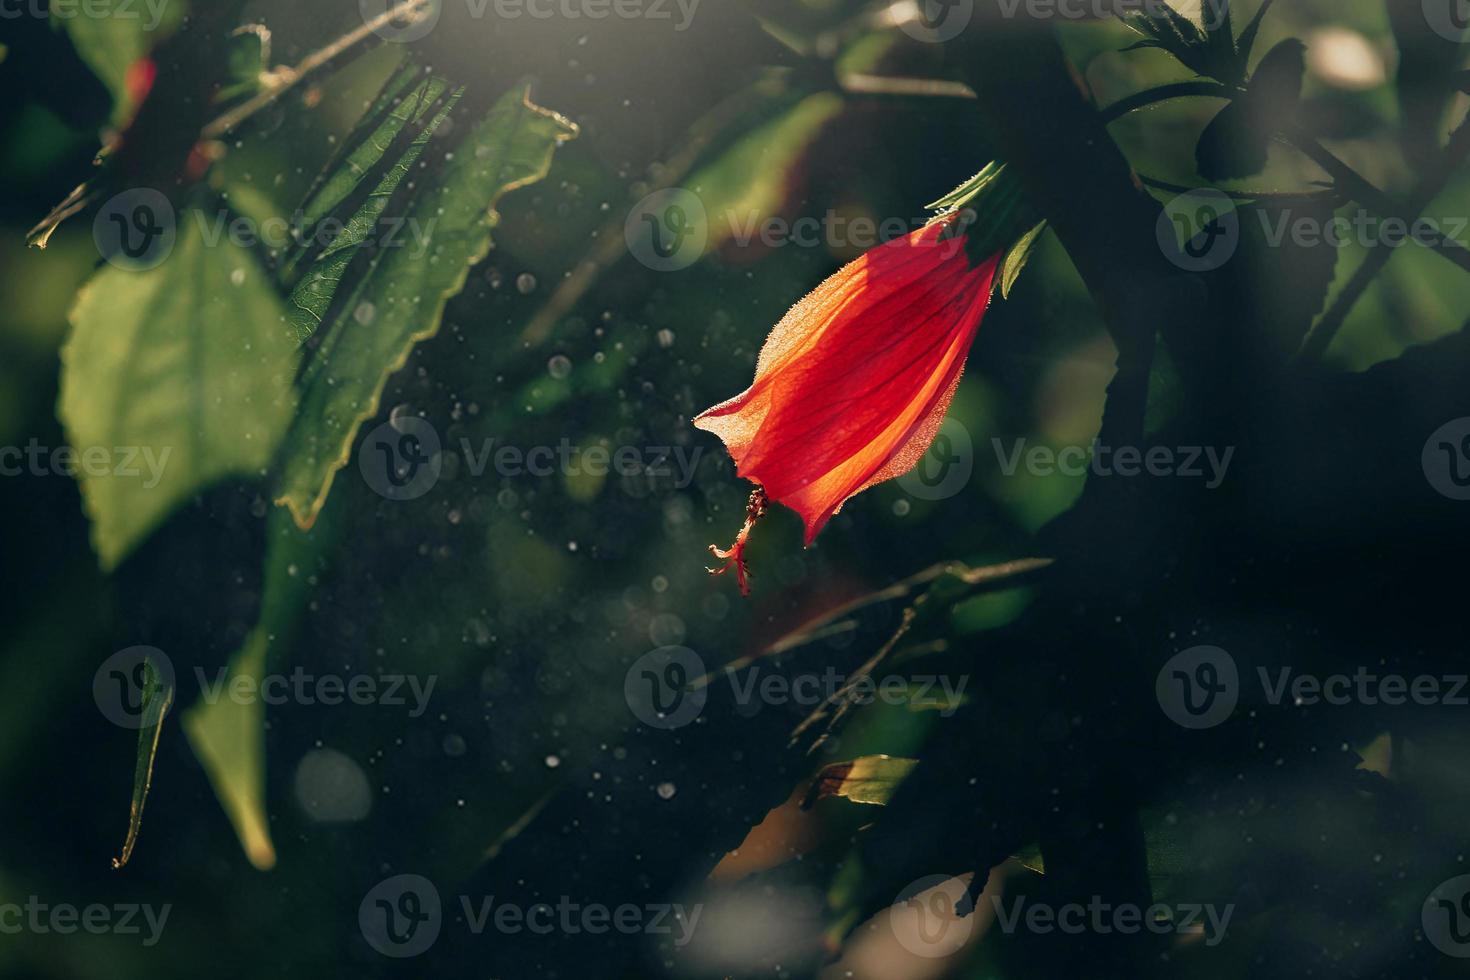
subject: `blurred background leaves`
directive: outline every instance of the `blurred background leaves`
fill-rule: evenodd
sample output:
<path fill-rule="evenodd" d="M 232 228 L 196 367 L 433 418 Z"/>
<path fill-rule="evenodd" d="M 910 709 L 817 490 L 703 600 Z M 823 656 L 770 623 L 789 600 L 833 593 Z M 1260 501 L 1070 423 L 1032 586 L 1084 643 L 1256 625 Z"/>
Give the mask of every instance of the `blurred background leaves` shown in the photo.
<path fill-rule="evenodd" d="M 258 480 L 191 493 L 165 530 L 110 578 L 100 574 L 77 482 L 53 473 L 0 478 L 8 568 L 0 665 L 14 688 L 0 741 L 0 901 L 173 903 L 164 942 L 144 949 L 130 936 L 7 936 L 0 971 L 13 976 L 194 976 L 204 963 L 228 975 L 389 973 L 358 931 L 357 902 L 381 878 L 408 870 L 430 876 L 446 896 L 500 892 L 531 879 L 538 896 L 585 890 L 618 900 L 688 891 L 734 911 L 725 943 L 680 957 L 614 941 L 523 951 L 446 938 L 434 961 L 457 973 L 503 965 L 507 976 L 649 976 L 673 967 L 695 975 L 820 971 L 834 908 L 852 930 L 917 877 L 906 862 L 934 861 L 954 873 L 1001 864 L 994 888 L 1041 889 L 1031 828 L 1045 811 L 1065 716 L 1047 693 L 1086 679 L 1051 676 L 1045 649 L 1089 648 L 1123 672 L 1150 673 L 1154 649 L 1224 635 L 1246 663 L 1308 653 L 1279 647 L 1278 621 L 1315 630 L 1315 617 L 1223 594 L 1203 613 L 1183 574 L 1174 619 L 1092 635 L 1073 626 L 1021 640 L 1036 583 L 974 595 L 951 575 L 931 587 L 944 601 L 893 651 L 900 661 L 973 677 L 961 723 L 881 705 L 862 711 L 813 759 L 787 745 L 804 712 L 768 709 L 751 719 L 717 703 L 699 725 L 662 742 L 637 725 L 621 693 L 627 667 L 653 647 L 686 644 L 713 670 L 764 650 L 824 613 L 948 560 L 981 565 L 1035 553 L 1034 534 L 1078 499 L 1080 478 L 1003 472 L 991 440 L 1084 445 L 1096 434 L 1115 353 L 1083 284 L 1051 235 L 983 328 L 951 416 L 969 438 L 976 473 L 959 495 L 936 501 L 889 483 L 854 499 L 813 550 L 799 551 L 796 519 L 777 513 L 751 546 L 759 584 L 749 604 L 704 574 L 705 546 L 739 526 L 747 490 L 688 417 L 746 385 L 764 334 L 792 302 L 855 253 L 850 242 L 741 247 L 716 230 L 707 259 L 678 273 L 654 273 L 624 254 L 622 224 L 633 203 L 662 186 L 694 188 L 716 216 L 912 219 L 996 155 L 967 100 L 852 93 L 841 81 L 854 73 L 954 80 L 943 46 L 918 43 L 893 25 L 905 12 L 834 0 L 753 4 L 766 30 L 728 5 L 703 7 L 687 37 L 638 25 L 443 25 L 422 45 L 383 45 L 299 86 L 230 137 L 206 184 L 242 213 L 289 215 L 351 135 L 405 52 L 493 100 L 531 74 L 534 99 L 580 126 L 542 181 L 501 200 L 494 249 L 476 262 L 438 329 L 387 381 L 367 427 L 395 415 L 427 419 L 449 450 L 436 491 L 413 503 L 382 500 L 349 466 L 310 536 L 294 529 Z M 1139 818 L 1155 891 L 1239 904 L 1231 944 L 1171 951 L 1170 976 L 1455 975 L 1410 947 L 1422 884 L 1445 877 L 1462 842 L 1464 723 L 1452 714 L 1421 714 L 1412 744 L 1386 737 L 1383 718 L 1282 717 L 1179 747 L 1163 732 L 1117 768 L 1167 772 L 1167 795 Z M 155 37 L 119 36 L 117 20 L 7 19 L 0 128 L 0 446 L 112 440 L 64 430 L 56 414 L 64 344 L 124 345 L 127 309 L 111 305 L 66 327 L 77 292 L 99 264 L 88 217 L 63 225 L 44 253 L 25 250 L 25 231 L 87 176 L 101 136 L 131 115 L 126 71 L 148 42 L 180 35 L 176 2 Z M 1281 0 L 1262 23 L 1256 58 L 1291 36 L 1308 42 L 1301 111 L 1333 150 L 1390 193 L 1405 194 L 1463 100 L 1443 89 L 1462 52 L 1394 2 Z M 166 723 L 142 837 L 128 869 L 109 872 L 132 791 L 136 739 L 103 719 L 91 697 L 93 671 L 112 652 L 142 641 L 164 647 L 179 669 L 435 676 L 432 708 L 417 718 L 398 706 L 195 705 Z M 1343 326 L 1329 360 L 1357 372 L 1458 331 L 1470 306 L 1470 283 L 1425 249 L 1401 248 Z M 906 953 L 868 926 L 832 976 L 1057 976 L 1056 953 L 979 926 L 962 954 L 936 963 Z M 475 475 L 459 447 L 501 444 L 676 447 L 698 462 L 687 486 L 664 474 Z M 1190 75 L 1160 51 L 1120 52 L 1137 38 L 1123 23 L 1060 23 L 1062 43 L 1099 104 Z M 1126 117 L 1110 128 L 1141 174 L 1194 186 L 1195 148 L 1219 101 L 1179 99 Z M 815 662 L 853 672 L 896 633 L 917 593 L 905 587 L 768 665 L 787 672 Z M 254 0 L 231 16 L 270 27 L 275 64 L 291 64 L 360 23 L 356 5 Z M 805 783 L 826 765 L 882 755 L 924 760 L 879 811 L 837 795 L 800 810 Z M 1236 293 L 1243 320 L 1300 324 L 1317 297 L 1286 292 L 1278 254 L 1249 243 Z M 234 297 L 233 269 L 262 270 L 281 257 L 204 250 L 222 282 L 191 271 L 207 325 L 256 320 Z M 1276 144 L 1250 189 L 1310 190 L 1322 173 Z M 1316 281 L 1364 260 L 1356 246 L 1298 257 Z M 1428 213 L 1464 214 L 1465 178 L 1459 174 Z M 794 927 L 762 946 L 761 908 Z M 133 396 L 179 401 L 153 382 Z M 1162 399 L 1156 431 L 1180 421 Z M 1442 582 L 1408 610 L 1432 611 Z M 456 144 L 474 121 L 451 117 Z M 1269 513 L 1249 541 L 1270 541 Z M 1178 384 L 1162 363 L 1154 387 Z"/>

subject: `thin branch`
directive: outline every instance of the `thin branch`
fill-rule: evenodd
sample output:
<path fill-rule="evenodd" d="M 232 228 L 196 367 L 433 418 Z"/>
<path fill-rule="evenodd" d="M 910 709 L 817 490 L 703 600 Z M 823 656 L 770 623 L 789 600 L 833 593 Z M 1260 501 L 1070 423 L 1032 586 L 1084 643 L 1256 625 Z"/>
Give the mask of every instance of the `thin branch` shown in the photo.
<path fill-rule="evenodd" d="M 349 50 L 366 41 L 389 24 L 426 12 L 433 0 L 404 0 L 401 4 L 374 18 L 306 57 L 294 67 L 279 69 L 270 78 L 261 92 L 218 117 L 206 126 L 201 134 L 201 138 L 207 140 L 220 138 L 268 106 L 311 74 Z"/>
<path fill-rule="evenodd" d="M 1396 250 L 1380 240 L 1330 308 L 1307 336 L 1298 355 L 1298 362 L 1310 363 L 1320 360 L 1356 305 L 1376 277 L 1386 266 Z M 1444 189 L 1452 177 L 1470 155 L 1470 117 L 1466 117 L 1454 132 L 1435 169 L 1425 177 L 1412 196 L 1409 207 L 1411 225 L 1417 222 L 1423 212 Z"/>
<path fill-rule="evenodd" d="M 1185 97 L 1203 97 L 1229 99 L 1234 97 L 1235 92 L 1229 87 L 1217 82 L 1198 81 L 1168 84 L 1139 92 L 1113 103 L 1099 110 L 1105 124 L 1110 124 L 1133 112 L 1162 102 Z"/>
<path fill-rule="evenodd" d="M 844 94 L 871 96 L 887 96 L 903 98 L 947 98 L 973 101 L 976 97 L 973 89 L 961 82 L 927 78 L 887 76 L 859 73 L 842 75 L 838 80 L 838 87 Z"/>
<path fill-rule="evenodd" d="M 1247 201 L 1310 201 L 1317 198 L 1333 198 L 1339 196 L 1339 191 L 1331 187 L 1310 191 L 1251 191 L 1247 190 L 1211 189 L 1234 200 Z M 1140 180 L 1147 186 L 1173 194 L 1182 194 L 1198 192 L 1204 188 L 1178 184 L 1140 173 Z"/>
<path fill-rule="evenodd" d="M 1348 197 L 1364 207 L 1373 209 L 1380 220 L 1389 219 L 1402 220 L 1411 230 L 1421 216 L 1422 208 L 1405 209 L 1395 200 L 1322 145 L 1318 140 L 1297 125 L 1284 134 L 1287 142 L 1317 163 L 1346 191 Z M 1470 272 L 1470 251 L 1453 239 L 1415 236 L 1415 241 L 1429 248 L 1465 271 Z"/>
<path fill-rule="evenodd" d="M 1286 142 L 1313 160 L 1356 200 L 1363 204 L 1389 214 L 1398 212 L 1398 205 L 1391 197 L 1326 148 L 1300 125 L 1293 125 L 1282 133 Z"/>
<path fill-rule="evenodd" d="M 847 94 L 905 97 L 932 97 L 974 100 L 976 96 L 974 89 L 965 83 L 940 79 L 853 73 L 841 77 L 838 82 L 839 89 Z M 1174 99 L 1190 97 L 1232 98 L 1236 93 L 1226 85 L 1212 81 L 1195 81 L 1168 84 L 1139 92 L 1099 109 L 1104 122 L 1109 124 L 1135 111 Z"/>
<path fill-rule="evenodd" d="M 1403 220 L 1412 227 L 1420 215 L 1407 216 L 1395 200 L 1330 151 L 1300 126 L 1293 126 L 1282 134 L 1286 142 L 1313 160 L 1341 186 L 1349 199 L 1375 211 L 1378 217 Z M 1233 98 L 1236 94 L 1230 87 L 1212 82 L 1187 82 L 1162 86 L 1140 92 L 1112 104 L 1102 111 L 1104 122 L 1111 123 L 1134 111 L 1168 100 L 1184 97 Z M 1470 250 L 1448 238 L 1415 238 L 1420 242 L 1465 271 L 1470 272 Z M 1292 196 L 1223 191 L 1234 199 L 1266 199 Z M 1172 189 L 1160 182 L 1152 182 L 1163 189 Z M 1176 192 L 1186 192 L 1192 188 L 1179 188 Z"/>
<path fill-rule="evenodd" d="M 1292 126 L 1282 134 L 1286 142 L 1316 162 L 1345 190 L 1348 198 L 1378 213 L 1377 217 L 1401 219 L 1411 226 L 1418 220 L 1418 213 L 1409 218 L 1395 200 L 1330 151 L 1302 127 Z M 1168 100 L 1185 97 L 1234 98 L 1238 93 L 1228 86 L 1214 82 L 1203 81 L 1170 84 L 1142 91 L 1112 104 L 1100 111 L 1105 123 L 1111 123 L 1134 111 Z M 1421 243 L 1465 271 L 1470 271 L 1470 250 L 1450 239 L 1415 238 Z M 1228 195 L 1236 199 L 1267 198 L 1272 195 L 1224 191 Z"/>
<path fill-rule="evenodd" d="M 790 746 L 795 747 L 803 736 L 825 721 L 825 729 L 805 751 L 812 756 L 832 738 L 846 717 L 857 705 L 852 695 L 896 650 L 899 643 L 909 631 L 929 597 L 927 592 L 921 594 L 903 610 L 900 627 L 871 658 L 858 669 L 842 688 L 830 696 L 792 731 Z M 1013 588 L 1050 568 L 1054 562 L 1050 559 L 1026 558 L 975 568 L 958 563 L 940 563 L 875 595 L 883 600 L 905 596 L 918 584 L 930 582 L 944 574 L 952 574 L 976 592 Z M 868 597 L 839 609 L 832 618 L 841 618 L 869 603 L 876 597 Z M 723 673 L 732 674 L 751 665 L 756 658 L 748 658 L 725 667 Z M 774 647 L 767 654 L 776 652 Z"/>

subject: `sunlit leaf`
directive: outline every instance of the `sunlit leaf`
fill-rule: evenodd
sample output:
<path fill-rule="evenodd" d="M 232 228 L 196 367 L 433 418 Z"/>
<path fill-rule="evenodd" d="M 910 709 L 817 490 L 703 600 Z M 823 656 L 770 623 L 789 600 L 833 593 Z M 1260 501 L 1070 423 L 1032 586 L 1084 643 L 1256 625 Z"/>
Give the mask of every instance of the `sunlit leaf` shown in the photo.
<path fill-rule="evenodd" d="M 183 714 L 182 723 L 192 748 L 201 763 L 252 865 L 263 870 L 273 866 L 276 859 L 266 808 L 265 704 L 259 697 L 237 702 L 224 693 L 213 702 L 203 698 Z M 271 517 L 260 621 L 241 648 L 230 660 L 221 692 L 227 692 L 237 678 L 251 678 L 255 690 L 272 665 L 272 651 L 289 641 L 290 632 L 308 597 L 314 571 L 322 566 L 336 541 L 334 521 L 323 521 L 309 533 L 298 530 L 284 510 L 276 510 Z"/>
<path fill-rule="evenodd" d="M 190 208 L 179 215 L 177 243 L 171 255 L 156 268 L 138 272 L 106 266 L 82 290 L 71 316 L 73 332 L 62 353 L 60 413 L 70 444 L 84 463 L 87 450 L 105 450 L 116 466 L 77 465 L 84 501 L 92 520 L 94 543 L 104 570 L 113 568 L 179 505 L 214 482 L 230 477 L 254 478 L 263 475 L 290 421 L 297 398 L 291 383 L 299 357 L 276 290 L 253 256 L 223 237 L 208 242 L 209 216 Z"/>
<path fill-rule="evenodd" d="M 998 161 L 992 161 L 977 174 L 946 195 L 925 206 L 928 210 L 945 211 L 970 204 L 976 204 L 980 194 L 1001 180 L 1007 169 L 1006 165 Z"/>
<path fill-rule="evenodd" d="M 431 77 L 398 104 L 388 118 L 349 159 L 343 169 L 342 180 L 331 180 L 316 203 L 318 208 L 348 194 L 357 186 L 353 179 L 365 174 L 389 149 L 410 122 L 423 124 L 420 130 L 358 208 L 300 278 L 291 296 L 291 323 L 300 340 L 312 336 L 326 315 L 352 263 L 373 235 L 391 199 L 457 101 L 459 92 L 447 96 L 449 85 L 444 80 Z M 309 211 L 307 220 L 321 216 Z"/>
<path fill-rule="evenodd" d="M 700 197 L 710 219 L 709 248 L 717 248 L 746 229 L 753 231 L 764 221 L 779 213 L 790 197 L 795 170 L 822 129 L 843 111 L 843 99 L 830 92 L 809 96 L 784 113 L 744 136 L 712 163 L 690 176 L 688 186 Z"/>
<path fill-rule="evenodd" d="M 388 377 L 405 363 L 414 345 L 437 334 L 446 302 L 463 288 L 470 268 L 488 253 L 496 217 L 493 206 L 504 193 L 540 180 L 548 173 L 555 147 L 576 135 L 576 126 L 562 116 L 532 104 L 526 91 L 516 90 L 504 96 L 455 151 L 412 210 L 410 220 L 427 233 L 426 249 L 403 247 L 385 249 L 328 335 L 306 380 L 301 412 L 288 437 L 278 503 L 289 506 L 299 526 L 310 527 L 323 505 L 335 473 L 346 464 L 358 427 L 375 414 Z M 356 316 L 359 310 L 373 310 L 371 318 Z"/>
<path fill-rule="evenodd" d="M 372 104 L 341 143 L 339 151 L 320 173 L 305 197 L 300 220 L 306 228 L 311 228 L 342 205 L 377 166 L 407 119 L 403 107 L 405 98 L 420 88 L 425 81 L 423 69 L 412 63 L 400 66 L 392 72 Z"/>
<path fill-rule="evenodd" d="M 212 704 L 201 700 L 183 715 L 182 724 L 193 751 L 203 767 L 252 865 L 263 871 L 275 865 L 276 856 L 265 808 L 265 757 L 264 734 L 265 706 L 259 697 L 236 702 L 225 695 Z M 243 677 L 258 685 L 264 676 L 269 637 L 262 626 L 251 632 L 246 644 L 230 661 L 225 687 Z"/>
<path fill-rule="evenodd" d="M 999 285 L 1002 297 L 1008 299 L 1015 285 L 1031 258 L 1039 241 L 1047 228 L 1047 223 L 1044 221 L 1037 224 L 1018 241 L 1007 253 L 1002 268 Z"/>
<path fill-rule="evenodd" d="M 826 766 L 819 774 L 803 803 L 803 808 L 808 808 L 819 800 L 835 796 L 848 799 L 856 803 L 882 805 L 888 802 L 902 782 L 918 764 L 917 760 L 880 755 L 864 757 L 853 761 Z"/>

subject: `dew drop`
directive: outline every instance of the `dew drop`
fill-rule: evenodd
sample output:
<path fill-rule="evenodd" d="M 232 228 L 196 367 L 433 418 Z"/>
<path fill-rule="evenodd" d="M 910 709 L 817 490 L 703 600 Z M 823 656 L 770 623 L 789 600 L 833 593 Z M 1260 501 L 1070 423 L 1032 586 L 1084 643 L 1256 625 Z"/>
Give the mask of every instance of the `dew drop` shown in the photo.
<path fill-rule="evenodd" d="M 342 753 L 329 749 L 316 749 L 306 754 L 297 766 L 294 781 L 294 794 L 298 804 L 313 821 L 321 823 L 347 823 L 363 820 L 371 810 L 371 793 L 366 775 L 357 763 Z"/>

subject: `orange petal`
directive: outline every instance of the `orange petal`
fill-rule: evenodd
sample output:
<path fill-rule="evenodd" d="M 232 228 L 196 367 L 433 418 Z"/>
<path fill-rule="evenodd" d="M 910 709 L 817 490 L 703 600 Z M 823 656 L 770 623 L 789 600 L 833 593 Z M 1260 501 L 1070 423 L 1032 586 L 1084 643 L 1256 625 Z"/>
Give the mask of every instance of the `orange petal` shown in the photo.
<path fill-rule="evenodd" d="M 754 382 L 746 392 L 697 416 L 693 424 L 720 437 L 736 462 L 738 475 L 763 485 L 768 496 L 798 511 L 804 519 L 808 545 L 847 499 L 869 486 L 899 476 L 916 466 L 935 437 L 960 378 L 968 351 L 989 301 L 999 256 L 972 267 L 962 237 L 949 235 L 951 219 L 941 219 L 910 235 L 873 250 L 843 269 L 797 305 L 776 326 L 761 353 Z"/>

